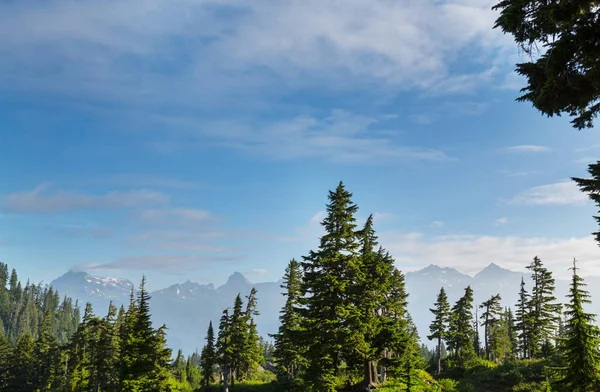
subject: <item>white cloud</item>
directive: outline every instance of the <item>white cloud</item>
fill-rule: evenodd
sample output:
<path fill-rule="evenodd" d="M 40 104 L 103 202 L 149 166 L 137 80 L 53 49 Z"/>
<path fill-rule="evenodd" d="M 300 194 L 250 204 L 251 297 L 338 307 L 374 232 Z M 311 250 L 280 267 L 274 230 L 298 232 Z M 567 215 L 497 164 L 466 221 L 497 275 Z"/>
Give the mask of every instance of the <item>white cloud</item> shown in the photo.
<path fill-rule="evenodd" d="M 493 0 L 456 0 L 445 2 L 434 0 L 348 0 L 344 2 L 329 0 L 283 0 L 275 4 L 269 0 L 242 1 L 238 0 L 135 0 L 124 2 L 118 0 L 69 2 L 50 0 L 36 3 L 10 2 L 0 3 L 0 43 L 2 82 L 10 82 L 11 88 L 31 90 L 60 90 L 76 96 L 80 91 L 98 95 L 144 101 L 148 99 L 166 99 L 190 102 L 192 96 L 203 96 L 207 102 L 245 89 L 256 90 L 268 81 L 272 86 L 294 88 L 308 83 L 318 87 L 353 88 L 357 86 L 372 89 L 373 81 L 382 88 L 401 89 L 414 88 L 435 92 L 463 90 L 490 80 L 489 69 L 462 75 L 452 64 L 467 61 L 472 68 L 481 68 L 484 59 L 493 59 L 493 64 L 505 64 L 506 52 L 517 52 L 511 39 L 492 27 L 497 14 L 490 10 Z M 157 67 L 145 71 L 135 67 L 141 62 L 148 64 L 169 64 L 174 71 L 161 73 Z M 52 78 L 40 78 L 45 70 L 53 70 Z M 475 52 L 472 57 L 461 54 Z M 350 76 L 356 83 L 347 83 Z"/>
<path fill-rule="evenodd" d="M 180 272 L 186 272 L 206 268 L 215 263 L 241 261 L 244 257 L 236 256 L 203 256 L 172 254 L 147 254 L 122 257 L 105 263 L 92 263 L 82 264 L 77 267 L 83 270 L 115 271 L 126 270 L 136 271 L 136 273 L 147 271 Z"/>
<path fill-rule="evenodd" d="M 397 218 L 396 217 L 393 213 L 385 212 L 377 212 L 373 213 L 373 219 L 375 223 L 380 222 L 393 221 Z"/>
<path fill-rule="evenodd" d="M 442 221 L 433 221 L 430 225 L 431 227 L 436 228 L 440 228 L 444 227 L 444 222 Z"/>
<path fill-rule="evenodd" d="M 558 205 L 581 204 L 588 202 L 588 196 L 584 193 L 579 191 L 579 189 L 573 181 L 563 181 L 556 183 L 532 187 L 519 193 L 512 199 L 508 202 L 515 204 L 534 205 Z"/>
<path fill-rule="evenodd" d="M 526 266 L 537 254 L 549 268 L 557 273 L 566 273 L 574 257 L 581 261 L 582 273 L 586 275 L 600 275 L 600 249 L 592 237 L 570 238 L 561 238 L 471 235 L 451 235 L 426 238 L 422 233 L 399 233 L 387 232 L 379 234 L 380 242 L 395 258 L 399 268 L 406 271 L 419 269 L 433 263 L 445 267 L 452 267 L 466 273 L 476 273 L 492 261 L 512 270 L 524 271 Z"/>
<path fill-rule="evenodd" d="M 504 217 L 500 217 L 502 218 L 499 218 L 494 221 L 494 225 L 497 226 L 504 225 L 508 223 L 508 218 Z"/>
<path fill-rule="evenodd" d="M 323 117 L 309 116 L 305 115 L 266 124 L 251 124 L 236 122 L 221 122 L 207 125 L 197 124 L 200 128 L 192 132 L 200 138 L 208 136 L 220 146 L 238 149 L 253 155 L 280 160 L 285 160 L 314 157 L 337 163 L 351 163 L 374 164 L 406 160 L 441 161 L 453 160 L 442 151 L 430 148 L 403 145 L 398 138 L 400 131 L 385 129 L 385 119 L 358 115 L 342 110 L 334 110 L 328 115 Z"/>
<path fill-rule="evenodd" d="M 534 145 L 515 145 L 517 146 L 512 146 L 504 148 L 504 151 L 511 152 L 528 152 L 535 153 L 544 152 L 548 152 L 552 151 L 552 149 L 546 146 Z"/>
<path fill-rule="evenodd" d="M 49 185 L 40 185 L 32 190 L 7 195 L 4 200 L 5 209 L 10 212 L 25 213 L 57 213 L 76 210 L 91 210 L 138 207 L 143 206 L 164 204 L 168 202 L 168 197 L 162 193 L 145 189 L 140 190 L 120 191 L 112 191 L 107 193 L 95 195 L 82 192 L 61 190 L 51 191 Z"/>
<path fill-rule="evenodd" d="M 249 270 L 245 271 L 244 270 L 243 275 L 249 276 L 247 275 L 263 275 L 267 273 L 268 271 L 265 269 L 251 269 Z"/>
<path fill-rule="evenodd" d="M 585 158 L 581 158 L 574 161 L 574 163 L 589 164 L 595 163 L 598 162 L 599 159 L 598 158 L 590 157 L 583 157 Z"/>
<path fill-rule="evenodd" d="M 186 208 L 165 208 L 161 209 L 147 209 L 136 212 L 135 217 L 143 224 L 157 226 L 192 226 L 214 221 L 219 220 L 213 214 L 206 210 Z"/>

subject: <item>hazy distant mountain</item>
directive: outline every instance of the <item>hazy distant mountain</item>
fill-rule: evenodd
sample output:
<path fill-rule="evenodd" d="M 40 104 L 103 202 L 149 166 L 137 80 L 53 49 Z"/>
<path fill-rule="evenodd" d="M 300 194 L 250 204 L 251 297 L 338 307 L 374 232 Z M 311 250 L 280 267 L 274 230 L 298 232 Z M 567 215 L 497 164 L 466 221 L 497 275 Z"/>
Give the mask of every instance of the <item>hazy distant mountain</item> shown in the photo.
<path fill-rule="evenodd" d="M 127 279 L 115 278 L 97 277 L 81 271 L 70 271 L 51 282 L 51 286 L 57 290 L 61 296 L 65 295 L 78 300 L 83 308 L 86 302 L 91 302 L 96 314 L 103 315 L 107 312 L 110 300 L 118 306 L 128 303 L 131 290 L 133 283 Z"/>
<path fill-rule="evenodd" d="M 239 292 L 243 296 L 247 296 L 253 286 L 257 289 L 259 315 L 257 321 L 259 333 L 266 338 L 277 331 L 279 313 L 286 299 L 281 293 L 281 282 L 259 283 L 254 285 L 238 272 L 231 275 L 226 283 L 217 288 L 213 284 L 203 285 L 189 281 L 152 292 L 151 307 L 154 322 L 159 325 L 165 323 L 168 327 L 168 344 L 175 349 L 180 348 L 189 353 L 202 348 L 208 323 L 212 320 L 216 328 L 223 309 L 231 306 L 235 297 Z M 451 305 L 464 293 L 464 289 L 469 285 L 473 288 L 475 300 L 477 304 L 498 293 L 502 296 L 502 305 L 514 307 L 517 300 L 521 279 L 525 277 L 528 292 L 532 289 L 529 275 L 508 270 L 492 263 L 472 277 L 451 268 L 444 268 L 434 265 L 430 265 L 422 270 L 406 273 L 406 285 L 409 296 L 409 310 L 416 324 L 423 342 L 431 344 L 426 338 L 431 317 L 430 310 L 442 285 L 446 289 Z M 103 315 L 110 299 L 119 304 L 127 304 L 132 283 L 125 279 L 95 277 L 83 272 L 70 272 L 50 283 L 62 293 L 78 299 L 82 302 L 91 301 L 97 314 Z M 563 302 L 568 289 L 568 273 L 556 277 L 556 297 Z M 594 298 L 600 298 L 600 278 L 587 278 L 588 288 Z M 600 299 L 588 309 L 595 313 L 600 313 Z"/>

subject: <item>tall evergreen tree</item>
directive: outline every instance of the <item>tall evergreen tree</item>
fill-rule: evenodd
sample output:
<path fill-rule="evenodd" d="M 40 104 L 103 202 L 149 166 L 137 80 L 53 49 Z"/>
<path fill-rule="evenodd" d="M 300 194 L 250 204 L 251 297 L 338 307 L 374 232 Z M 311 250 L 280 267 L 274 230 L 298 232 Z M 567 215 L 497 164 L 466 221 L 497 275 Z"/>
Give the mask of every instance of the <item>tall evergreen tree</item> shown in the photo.
<path fill-rule="evenodd" d="M 227 392 L 232 368 L 233 347 L 231 343 L 231 324 L 229 312 L 229 309 L 225 309 L 220 319 L 219 329 L 216 344 L 218 361 L 220 368 L 224 391 Z"/>
<path fill-rule="evenodd" d="M 123 349 L 126 353 L 123 365 L 125 372 L 122 381 L 122 392 L 135 392 L 139 390 L 150 390 L 162 386 L 166 380 L 166 373 L 170 360 L 171 352 L 165 346 L 164 326 L 155 330 L 152 325 L 149 304 L 150 297 L 145 287 L 145 278 L 143 276 L 134 310 L 135 316 L 131 325 L 131 329 L 127 331 L 126 339 L 123 343 Z"/>
<path fill-rule="evenodd" d="M 436 356 L 436 360 L 437 374 L 441 373 L 441 353 L 442 341 L 447 338 L 448 326 L 450 318 L 450 307 L 446 293 L 442 286 L 438 295 L 434 308 L 430 310 L 435 316 L 429 327 L 430 331 L 429 340 L 437 339 Z"/>
<path fill-rule="evenodd" d="M 209 389 L 211 383 L 214 381 L 214 368 L 216 364 L 217 359 L 215 349 L 215 339 L 212 321 L 209 324 L 206 337 L 206 345 L 203 347 L 200 358 L 202 374 L 202 380 L 201 384 L 205 391 Z"/>
<path fill-rule="evenodd" d="M 474 329 L 472 324 L 473 318 L 472 314 L 473 304 L 473 290 L 469 285 L 465 290 L 465 294 L 460 298 L 452 308 L 450 320 L 448 347 L 453 353 L 454 358 L 461 362 L 471 358 L 475 355 L 473 344 Z"/>
<path fill-rule="evenodd" d="M 303 346 L 299 344 L 297 338 L 300 331 L 301 320 L 298 310 L 298 305 L 301 293 L 300 288 L 302 276 L 301 264 L 293 258 L 289 263 L 285 271 L 281 288 L 285 290 L 286 301 L 279 317 L 280 322 L 278 333 L 273 335 L 275 342 L 275 349 L 274 353 L 277 363 L 277 372 L 278 380 L 286 387 L 296 378 L 303 367 Z"/>
<path fill-rule="evenodd" d="M 551 272 L 544 267 L 542 261 L 536 256 L 527 268 L 532 271 L 533 288 L 531 293 L 529 306 L 530 310 L 531 327 L 529 336 L 530 340 L 530 357 L 541 357 L 543 345 L 553 339 L 557 324 L 557 316 L 558 305 L 554 296 L 555 282 Z"/>
<path fill-rule="evenodd" d="M 562 378 L 559 382 L 559 386 L 565 390 L 576 392 L 590 392 L 600 390 L 600 376 L 598 368 L 600 361 L 600 329 L 595 324 L 595 315 L 585 312 L 584 305 L 591 303 L 589 294 L 585 289 L 586 284 L 578 274 L 576 261 L 574 258 L 571 270 L 573 271 L 569 294 L 567 295 L 569 302 L 565 304 L 566 309 L 565 313 L 566 317 L 565 334 L 563 349 L 567 365 Z"/>
<path fill-rule="evenodd" d="M 529 296 L 527 291 L 525 288 L 525 282 L 523 277 L 521 280 L 519 296 L 518 302 L 516 306 L 515 321 L 515 329 L 517 332 L 518 344 L 518 348 L 521 358 L 530 358 L 531 336 L 530 338 L 531 330 L 531 313 Z"/>
<path fill-rule="evenodd" d="M 246 308 L 244 312 L 243 319 L 245 326 L 245 338 L 244 347 L 241 354 L 239 367 L 241 380 L 251 378 L 256 372 L 262 361 L 262 350 L 256 324 L 253 317 L 260 315 L 257 309 L 257 290 L 253 287 L 250 293 L 247 297 Z"/>
<path fill-rule="evenodd" d="M 58 343 L 54 335 L 53 337 L 51 326 L 52 324 L 52 317 L 49 311 L 44 317 L 40 334 L 34 345 L 33 356 L 33 365 L 35 370 L 34 374 L 35 376 L 33 382 L 34 388 L 40 392 L 53 391 L 57 378 L 57 371 L 59 359 Z"/>
<path fill-rule="evenodd" d="M 515 325 L 514 316 L 512 311 L 509 306 L 505 311 L 507 325 L 508 337 L 510 342 L 510 346 L 511 358 L 514 359 L 518 350 L 518 340 L 517 331 Z"/>
<path fill-rule="evenodd" d="M 484 327 L 484 343 L 485 347 L 486 359 L 491 360 L 491 355 L 490 344 L 491 332 L 496 326 L 499 321 L 500 315 L 502 308 L 500 304 L 501 297 L 498 293 L 486 301 L 483 302 L 479 307 L 484 310 L 482 317 L 481 325 Z"/>
<path fill-rule="evenodd" d="M 358 208 L 351 200 L 352 194 L 346 190 L 341 181 L 335 191 L 329 193 L 329 203 L 326 208 L 327 214 L 322 223 L 326 233 L 321 239 L 318 251 L 311 251 L 302 263 L 304 276 L 302 287 L 301 311 L 302 315 L 304 343 L 307 348 L 308 367 L 306 373 L 306 379 L 311 386 L 322 392 L 334 392 L 336 383 L 336 376 L 348 334 L 352 332 L 344 327 L 351 306 L 346 299 L 351 276 L 359 246 L 356 236 L 355 214 Z"/>

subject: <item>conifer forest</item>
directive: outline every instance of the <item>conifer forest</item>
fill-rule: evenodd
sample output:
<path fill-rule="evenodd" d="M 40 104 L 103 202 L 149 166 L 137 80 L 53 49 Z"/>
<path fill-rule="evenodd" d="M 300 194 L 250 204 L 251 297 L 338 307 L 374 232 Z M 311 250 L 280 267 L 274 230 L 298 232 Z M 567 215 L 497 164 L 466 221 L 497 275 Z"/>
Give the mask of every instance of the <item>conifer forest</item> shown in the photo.
<path fill-rule="evenodd" d="M 254 287 L 248 295 L 231 296 L 230 306 L 222 310 L 220 320 L 193 332 L 204 339 L 204 346 L 189 356 L 168 346 L 169 325 L 154 325 L 146 277 L 140 276 L 140 283 L 131 290 L 128 305 L 98 309 L 63 295 L 49 285 L 35 283 L 22 276 L 10 259 L 0 264 L 0 392 L 354 392 L 378 391 L 437 392 L 600 392 L 600 323 L 588 308 L 594 300 L 589 293 L 576 254 L 568 262 L 571 268 L 557 271 L 544 264 L 544 255 L 532 254 L 521 266 L 528 273 L 520 282 L 516 303 L 506 306 L 499 292 L 478 303 L 472 286 L 461 287 L 462 296 L 452 303 L 444 287 L 429 287 L 438 296 L 430 306 L 431 321 L 428 331 L 418 331 L 407 308 L 412 298 L 406 287 L 402 262 L 395 259 L 378 237 L 376 213 L 358 222 L 359 206 L 353 202 L 353 194 L 342 181 L 328 192 L 319 245 L 301 255 L 290 255 L 280 288 L 286 304 L 280 309 L 278 332 L 261 337 L 256 320 L 262 292 Z M 523 77 L 520 102 L 528 102 L 544 116 L 569 115 L 576 130 L 591 132 L 600 109 L 600 7 L 598 1 L 538 0 L 501 0 L 492 8 L 498 14 L 494 27 L 513 39 L 518 47 L 530 56 L 530 61 L 516 64 L 518 74 Z M 580 193 L 600 208 L 600 161 L 588 165 L 589 178 L 572 178 Z M 556 293 L 556 277 L 559 273 L 570 281 L 566 300 Z M 595 232 L 595 241 L 600 244 L 600 232 Z M 545 51 L 536 56 L 539 46 Z"/>

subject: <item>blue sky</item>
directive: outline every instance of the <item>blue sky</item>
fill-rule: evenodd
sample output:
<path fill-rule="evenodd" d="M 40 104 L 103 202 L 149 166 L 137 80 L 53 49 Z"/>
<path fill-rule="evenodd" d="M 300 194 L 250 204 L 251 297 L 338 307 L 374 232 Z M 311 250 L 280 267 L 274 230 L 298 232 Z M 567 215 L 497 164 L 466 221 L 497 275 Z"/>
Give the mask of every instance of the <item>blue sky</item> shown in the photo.
<path fill-rule="evenodd" d="M 566 118 L 545 118 L 527 104 L 514 102 L 522 81 L 512 72 L 519 56 L 511 39 L 492 29 L 495 15 L 488 0 L 403 0 L 293 1 L 185 0 L 77 1 L 40 0 L 0 2 L 0 179 L 0 258 L 34 281 L 49 281 L 73 267 L 98 275 L 127 277 L 137 282 L 145 272 L 153 289 L 188 280 L 221 283 L 234 271 L 245 272 L 251 281 L 278 280 L 289 258 L 299 258 L 317 245 L 327 192 L 343 180 L 359 205 L 361 221 L 373 212 L 381 243 L 396 257 L 399 268 L 409 271 L 434 263 L 473 273 L 492 262 L 520 271 L 537 254 L 560 275 L 577 256 L 586 275 L 600 275 L 600 250 L 591 238 L 595 209 L 568 179 L 586 174 L 587 163 L 600 152 L 600 137 L 593 131 L 575 131 Z"/>

